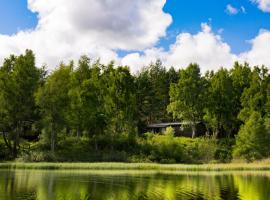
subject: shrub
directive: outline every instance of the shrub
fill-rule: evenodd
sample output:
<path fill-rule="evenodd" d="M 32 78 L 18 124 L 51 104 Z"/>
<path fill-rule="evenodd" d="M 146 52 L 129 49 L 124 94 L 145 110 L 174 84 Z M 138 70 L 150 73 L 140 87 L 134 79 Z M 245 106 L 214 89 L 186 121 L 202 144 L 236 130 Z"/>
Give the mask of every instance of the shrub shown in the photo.
<path fill-rule="evenodd" d="M 174 161 L 172 162 L 182 162 L 184 161 L 183 150 L 183 145 L 175 138 L 170 135 L 156 135 L 147 141 L 150 146 L 151 151 L 150 154 L 150 159 L 157 162 L 165 162 L 165 159 L 170 161 L 171 163 L 173 159 Z"/>
<path fill-rule="evenodd" d="M 244 125 L 241 127 L 239 133 L 236 138 L 236 146 L 235 144 L 233 153 L 234 157 L 238 158 L 238 157 L 246 159 L 247 161 L 251 161 L 268 157 L 270 154 L 270 145 L 269 147 L 270 139 L 270 133 L 269 129 L 267 129 L 268 124 L 268 120 L 264 120 L 259 113 L 255 112 L 251 114 L 251 115 Z"/>
<path fill-rule="evenodd" d="M 219 141 L 217 143 L 217 147 L 215 155 L 215 159 L 223 163 L 226 163 L 231 162 L 233 156 L 232 155 L 232 151 L 233 147 L 235 144 L 235 139 L 229 138 L 221 138 L 223 139 L 219 139 Z"/>
<path fill-rule="evenodd" d="M 175 133 L 175 130 L 171 127 L 167 127 L 164 133 L 164 135 L 171 137 L 174 137 Z"/>
<path fill-rule="evenodd" d="M 214 159 L 217 148 L 217 144 L 216 139 L 210 137 L 200 138 L 190 139 L 192 138 L 177 137 L 173 137 L 169 129 L 165 131 L 164 135 L 159 135 L 151 133 L 146 133 L 146 139 L 141 141 L 142 154 L 146 155 L 150 160 L 154 162 L 167 163 L 205 163 L 210 161 Z"/>
<path fill-rule="evenodd" d="M 57 161 L 56 156 L 52 153 L 48 151 L 49 152 L 45 151 L 33 151 L 30 153 L 23 153 L 20 157 L 16 159 L 17 161 L 30 162 L 53 162 Z"/>

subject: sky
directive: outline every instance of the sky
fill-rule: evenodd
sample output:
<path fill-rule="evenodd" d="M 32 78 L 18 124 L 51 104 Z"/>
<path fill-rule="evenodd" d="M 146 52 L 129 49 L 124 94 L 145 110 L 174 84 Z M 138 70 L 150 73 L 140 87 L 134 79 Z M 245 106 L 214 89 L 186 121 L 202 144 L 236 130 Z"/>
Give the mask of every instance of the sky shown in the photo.
<path fill-rule="evenodd" d="M 0 63 L 11 54 L 21 54 L 27 49 L 32 49 L 36 55 L 37 64 L 41 66 L 45 64 L 50 69 L 54 69 L 61 61 L 66 62 L 77 59 L 82 55 L 87 55 L 93 59 L 100 58 L 102 63 L 107 63 L 113 60 L 120 65 L 129 65 L 133 73 L 138 71 L 144 66 L 160 58 L 166 67 L 174 66 L 179 69 L 185 67 L 192 62 L 197 62 L 201 67 L 202 71 L 211 70 L 216 70 L 222 67 L 230 68 L 235 61 L 248 62 L 252 65 L 263 65 L 270 66 L 270 27 L 270 0 L 206 0 L 202 1 L 192 0 L 75 0 L 0 0 Z"/>

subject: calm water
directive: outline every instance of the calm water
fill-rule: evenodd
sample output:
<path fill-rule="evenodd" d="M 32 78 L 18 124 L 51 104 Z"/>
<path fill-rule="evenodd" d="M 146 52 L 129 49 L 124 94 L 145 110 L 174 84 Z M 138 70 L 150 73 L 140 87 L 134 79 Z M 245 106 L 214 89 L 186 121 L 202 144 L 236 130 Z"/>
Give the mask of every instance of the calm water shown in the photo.
<path fill-rule="evenodd" d="M 0 200 L 13 200 L 17 199 L 26 200 L 52 200 L 56 199 L 63 200 L 84 200 L 88 199 L 133 200 L 137 199 L 162 200 L 172 200 L 176 199 L 187 200 L 220 200 L 224 199 L 263 200 L 270 200 L 270 172 L 256 172 L 238 173 L 240 172 L 222 174 L 212 173 L 162 174 L 156 172 L 116 171 L 111 172 L 105 171 L 93 171 L 89 172 L 81 171 L 50 171 L 28 170 L 0 170 Z"/>

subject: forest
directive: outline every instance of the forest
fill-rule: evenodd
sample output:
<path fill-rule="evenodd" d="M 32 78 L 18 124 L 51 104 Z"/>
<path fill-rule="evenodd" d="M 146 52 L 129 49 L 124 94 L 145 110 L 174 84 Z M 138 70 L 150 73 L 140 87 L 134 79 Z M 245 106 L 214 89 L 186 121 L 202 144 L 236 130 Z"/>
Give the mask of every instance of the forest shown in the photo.
<path fill-rule="evenodd" d="M 105 162 L 110 161 L 135 162 L 182 163 L 199 163 L 228 162 L 239 159 L 245 160 L 249 162 L 270 157 L 270 74 L 267 66 L 251 66 L 247 63 L 241 64 L 237 62 L 229 69 L 217 67 L 217 71 L 208 71 L 202 75 L 199 65 L 192 63 L 184 68 L 166 68 L 159 60 L 146 66 L 138 73 L 132 74 L 128 66 L 118 66 L 113 62 L 104 65 L 99 61 L 83 56 L 76 62 L 60 63 L 54 71 L 49 71 L 44 67 L 36 67 L 35 56 L 31 50 L 26 50 L 25 54 L 6 58 L 0 68 L 0 160 L 13 160 L 25 162 Z M 158 133 L 149 132 L 147 125 L 152 123 L 165 122 L 183 122 L 187 122 L 192 131 L 192 138 L 175 136 L 174 129 L 169 126 L 165 131 Z M 202 122 L 206 128 L 205 135 L 196 135 L 196 122 Z"/>

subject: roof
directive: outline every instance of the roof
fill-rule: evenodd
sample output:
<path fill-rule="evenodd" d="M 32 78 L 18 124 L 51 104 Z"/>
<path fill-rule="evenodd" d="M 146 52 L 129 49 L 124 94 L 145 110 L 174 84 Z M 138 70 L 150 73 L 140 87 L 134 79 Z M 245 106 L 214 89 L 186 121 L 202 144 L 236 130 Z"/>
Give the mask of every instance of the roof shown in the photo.
<path fill-rule="evenodd" d="M 170 126 L 174 127 L 175 126 L 188 125 L 191 123 L 187 121 L 182 121 L 184 122 L 176 122 L 160 123 L 156 123 L 147 125 L 148 128 L 165 128 Z M 198 121 L 197 123 L 199 123 Z"/>

